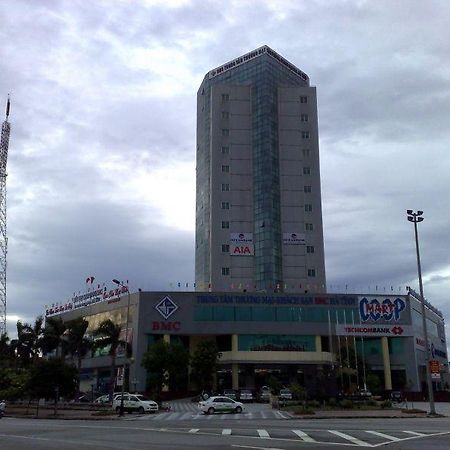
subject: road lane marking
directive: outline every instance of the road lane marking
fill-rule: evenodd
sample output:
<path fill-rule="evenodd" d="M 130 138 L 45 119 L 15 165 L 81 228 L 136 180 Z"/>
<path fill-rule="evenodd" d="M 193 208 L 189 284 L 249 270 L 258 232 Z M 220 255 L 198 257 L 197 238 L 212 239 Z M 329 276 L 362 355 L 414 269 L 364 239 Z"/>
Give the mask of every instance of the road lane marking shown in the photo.
<path fill-rule="evenodd" d="M 292 432 L 302 439 L 305 442 L 316 442 L 316 440 L 312 438 L 306 433 L 300 430 L 292 430 Z"/>
<path fill-rule="evenodd" d="M 349 441 L 360 446 L 372 446 L 372 445 L 355 437 L 339 431 L 335 430 L 329 430 L 327 431 Z"/>
<path fill-rule="evenodd" d="M 427 436 L 426 434 L 413 431 L 404 431 L 402 432 L 407 433 L 417 436 Z"/>
<path fill-rule="evenodd" d="M 365 430 L 367 431 L 364 432 L 368 433 L 387 439 L 393 442 L 401 441 L 403 439 L 395 437 L 381 432 Z"/>
<path fill-rule="evenodd" d="M 196 433 L 201 430 L 199 429 L 191 429 L 190 428 L 189 433 Z"/>
<path fill-rule="evenodd" d="M 222 435 L 231 435 L 232 431 L 231 429 L 223 429 L 222 431 Z"/>
<path fill-rule="evenodd" d="M 266 430 L 262 429 L 258 429 L 257 432 L 260 438 L 270 438 L 270 436 L 268 432 Z"/>
<path fill-rule="evenodd" d="M 259 450 L 282 450 L 284 449 L 277 448 L 259 447 L 243 445 L 232 445 L 232 447 L 241 448 L 245 448 Z"/>

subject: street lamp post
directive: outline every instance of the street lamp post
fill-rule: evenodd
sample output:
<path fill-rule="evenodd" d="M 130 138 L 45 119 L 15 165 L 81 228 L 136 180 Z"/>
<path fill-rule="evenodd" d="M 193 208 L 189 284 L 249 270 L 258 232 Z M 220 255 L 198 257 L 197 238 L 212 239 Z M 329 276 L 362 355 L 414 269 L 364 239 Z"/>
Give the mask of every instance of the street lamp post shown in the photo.
<path fill-rule="evenodd" d="M 430 414 L 436 414 L 434 401 L 434 397 L 431 374 L 430 361 L 430 350 L 428 342 L 427 324 L 426 319 L 425 300 L 423 290 L 420 256 L 419 247 L 417 223 L 424 221 L 423 215 L 423 211 L 414 212 L 413 210 L 407 210 L 407 220 L 414 223 L 416 250 L 418 271 L 419 285 L 421 301 L 422 322 L 426 351 L 426 371 L 428 390 L 430 409 Z"/>
<path fill-rule="evenodd" d="M 130 298 L 130 293 L 128 287 L 118 280 L 113 278 L 112 282 L 119 286 L 127 288 L 127 306 L 126 319 L 125 342 L 125 357 L 122 370 L 122 380 L 121 395 L 120 410 L 119 415 L 122 416 L 124 415 L 124 393 L 125 377 L 128 358 L 127 356 L 128 340 L 128 328 L 129 320 Z"/>

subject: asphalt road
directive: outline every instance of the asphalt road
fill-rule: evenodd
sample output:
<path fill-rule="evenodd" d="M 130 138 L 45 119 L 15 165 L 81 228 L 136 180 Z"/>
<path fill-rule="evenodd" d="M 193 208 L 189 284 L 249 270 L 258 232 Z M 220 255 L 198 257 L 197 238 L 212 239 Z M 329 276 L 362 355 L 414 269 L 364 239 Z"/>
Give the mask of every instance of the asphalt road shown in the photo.
<path fill-rule="evenodd" d="M 173 450 L 210 449 L 214 450 L 255 449 L 278 450 L 319 449 L 342 449 L 346 447 L 357 447 L 368 448 L 383 447 L 394 450 L 404 450 L 429 449 L 438 450 L 450 448 L 450 418 L 394 419 L 370 419 L 282 420 L 250 420 L 224 421 L 222 415 L 216 415 L 213 419 L 205 421 L 196 420 L 174 421 L 162 424 L 145 421 L 128 421 L 124 420 L 102 421 L 84 421 L 42 420 L 3 418 L 0 422 L 0 450 L 87 450 L 95 448 L 97 450 L 141 450 L 156 449 Z"/>

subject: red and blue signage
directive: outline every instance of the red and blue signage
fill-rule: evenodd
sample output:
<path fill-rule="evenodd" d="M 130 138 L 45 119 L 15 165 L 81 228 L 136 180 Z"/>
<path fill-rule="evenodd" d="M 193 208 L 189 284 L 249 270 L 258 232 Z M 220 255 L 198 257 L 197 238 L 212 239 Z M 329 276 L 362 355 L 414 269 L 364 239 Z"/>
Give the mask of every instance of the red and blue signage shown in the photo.
<path fill-rule="evenodd" d="M 381 300 L 376 298 L 370 299 L 364 297 L 359 300 L 359 311 L 361 320 L 364 322 L 371 320 L 376 322 L 380 320 L 388 321 L 388 322 L 393 320 L 398 321 L 400 318 L 401 313 L 406 307 L 406 302 L 400 298 L 386 298 Z"/>

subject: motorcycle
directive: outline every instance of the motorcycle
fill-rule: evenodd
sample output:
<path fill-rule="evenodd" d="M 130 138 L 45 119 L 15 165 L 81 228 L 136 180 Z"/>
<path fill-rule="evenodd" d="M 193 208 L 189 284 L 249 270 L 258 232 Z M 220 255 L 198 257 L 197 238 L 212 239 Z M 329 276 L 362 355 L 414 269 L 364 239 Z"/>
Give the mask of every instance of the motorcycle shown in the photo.
<path fill-rule="evenodd" d="M 0 420 L 4 415 L 6 406 L 6 402 L 3 400 L 1 401 L 0 402 Z"/>

